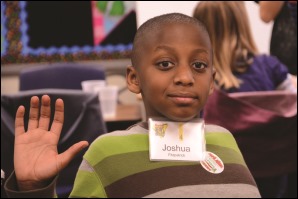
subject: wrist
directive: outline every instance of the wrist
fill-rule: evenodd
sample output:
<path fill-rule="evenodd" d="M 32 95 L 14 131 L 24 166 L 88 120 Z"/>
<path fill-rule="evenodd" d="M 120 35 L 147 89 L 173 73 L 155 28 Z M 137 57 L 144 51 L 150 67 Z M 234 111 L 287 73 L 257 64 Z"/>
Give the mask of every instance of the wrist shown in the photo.
<path fill-rule="evenodd" d="M 17 181 L 19 191 L 28 191 L 32 190 L 41 189 L 47 187 L 49 185 L 49 181 L 35 182 L 37 181 L 27 181 L 21 182 L 23 181 Z"/>

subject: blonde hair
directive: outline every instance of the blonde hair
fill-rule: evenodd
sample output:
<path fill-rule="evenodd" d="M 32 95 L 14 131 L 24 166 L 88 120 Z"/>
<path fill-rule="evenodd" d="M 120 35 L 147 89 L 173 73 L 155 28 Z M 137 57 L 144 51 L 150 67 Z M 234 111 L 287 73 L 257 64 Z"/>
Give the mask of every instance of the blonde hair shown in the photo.
<path fill-rule="evenodd" d="M 245 72 L 253 60 L 254 55 L 258 53 L 255 43 L 252 36 L 246 11 L 244 2 L 225 1 L 200 1 L 194 11 L 193 16 L 204 23 L 209 33 L 214 53 L 213 54 L 214 58 L 213 59 L 214 66 L 217 72 L 216 79 L 217 85 L 227 90 L 234 87 L 239 88 L 241 81 L 232 72 L 241 73 Z"/>

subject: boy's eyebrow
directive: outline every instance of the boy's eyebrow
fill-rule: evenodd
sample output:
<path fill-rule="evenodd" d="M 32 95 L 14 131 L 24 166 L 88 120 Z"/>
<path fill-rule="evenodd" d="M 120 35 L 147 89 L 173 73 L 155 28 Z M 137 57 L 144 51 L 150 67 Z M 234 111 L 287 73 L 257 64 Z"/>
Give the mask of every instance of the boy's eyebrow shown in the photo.
<path fill-rule="evenodd" d="M 174 49 L 168 46 L 164 45 L 160 45 L 156 47 L 154 51 L 163 50 L 174 51 Z"/>
<path fill-rule="evenodd" d="M 154 51 L 164 50 L 171 51 L 175 51 L 174 48 L 173 48 L 169 46 L 164 45 L 160 45 L 156 47 Z M 204 53 L 209 54 L 207 50 L 206 49 L 198 48 L 199 49 L 195 49 L 194 52 L 199 53 Z"/>

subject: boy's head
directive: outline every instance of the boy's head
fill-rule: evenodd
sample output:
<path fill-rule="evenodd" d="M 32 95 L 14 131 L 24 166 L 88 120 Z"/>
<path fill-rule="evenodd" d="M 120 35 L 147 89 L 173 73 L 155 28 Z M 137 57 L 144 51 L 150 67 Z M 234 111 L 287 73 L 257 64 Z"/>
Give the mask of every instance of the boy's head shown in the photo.
<path fill-rule="evenodd" d="M 132 64 L 134 65 L 127 68 L 127 82 L 129 90 L 135 93 L 141 93 L 145 106 L 147 118 L 152 117 L 165 117 L 177 121 L 187 121 L 198 116 L 208 97 L 213 91 L 215 72 L 212 66 L 212 49 L 208 33 L 204 25 L 199 21 L 194 18 L 178 13 L 172 13 L 159 16 L 153 18 L 144 23 L 138 30 L 134 40 L 132 54 Z"/>

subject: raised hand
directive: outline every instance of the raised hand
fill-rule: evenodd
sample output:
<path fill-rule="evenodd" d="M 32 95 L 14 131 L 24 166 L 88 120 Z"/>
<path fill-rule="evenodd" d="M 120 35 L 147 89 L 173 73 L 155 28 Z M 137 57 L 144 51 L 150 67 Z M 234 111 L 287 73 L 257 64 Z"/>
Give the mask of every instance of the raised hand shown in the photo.
<path fill-rule="evenodd" d="M 57 147 L 64 120 L 64 104 L 62 99 L 57 99 L 55 105 L 55 112 L 53 121 L 49 130 L 50 122 L 50 115 L 51 111 L 50 104 L 50 96 L 44 95 L 41 100 L 41 108 L 39 111 L 39 99 L 36 95 L 31 98 L 28 127 L 27 133 L 24 129 L 24 117 L 25 109 L 23 105 L 19 107 L 16 114 L 15 125 L 15 135 L 14 158 L 14 162 L 15 172 L 19 188 L 22 191 L 35 189 L 45 187 L 48 183 L 48 181 L 57 175 L 71 160 L 79 151 L 88 145 L 88 142 L 82 141 L 75 144 L 63 153 L 58 154 Z"/>

